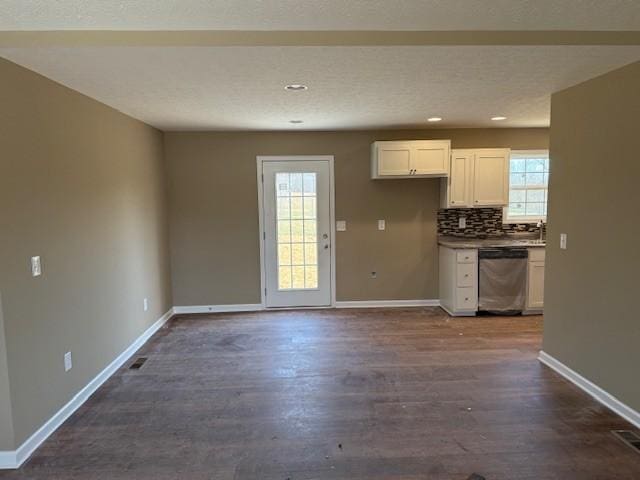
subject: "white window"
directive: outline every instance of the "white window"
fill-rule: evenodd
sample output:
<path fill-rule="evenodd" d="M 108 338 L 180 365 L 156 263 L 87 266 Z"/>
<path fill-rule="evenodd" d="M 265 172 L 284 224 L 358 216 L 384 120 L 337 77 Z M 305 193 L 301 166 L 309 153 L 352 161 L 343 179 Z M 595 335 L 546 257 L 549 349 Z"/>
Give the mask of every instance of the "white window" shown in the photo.
<path fill-rule="evenodd" d="M 549 174 L 549 154 L 547 150 L 538 150 L 534 151 L 512 151 L 510 161 L 509 188 L 509 204 L 504 210 L 503 223 L 529 223 L 541 220 L 546 221 L 547 211 L 548 186 Z"/>

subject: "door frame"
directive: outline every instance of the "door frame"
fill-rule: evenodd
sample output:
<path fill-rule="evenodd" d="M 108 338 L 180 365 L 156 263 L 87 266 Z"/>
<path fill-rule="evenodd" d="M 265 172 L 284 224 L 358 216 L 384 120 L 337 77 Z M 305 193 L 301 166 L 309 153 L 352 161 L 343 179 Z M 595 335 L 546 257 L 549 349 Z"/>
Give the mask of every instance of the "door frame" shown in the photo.
<path fill-rule="evenodd" d="M 269 156 L 260 155 L 256 157 L 256 166 L 258 198 L 259 222 L 259 245 L 260 267 L 260 285 L 261 303 L 262 309 L 275 310 L 304 308 L 307 309 L 328 308 L 326 307 L 267 307 L 265 291 L 266 285 L 265 242 L 263 193 L 263 163 L 268 162 L 307 161 L 327 161 L 329 168 L 329 200 L 330 222 L 330 243 L 331 247 L 330 258 L 330 288 L 331 302 L 328 307 L 334 308 L 336 304 L 336 279 L 335 202 L 334 155 L 303 155 Z"/>

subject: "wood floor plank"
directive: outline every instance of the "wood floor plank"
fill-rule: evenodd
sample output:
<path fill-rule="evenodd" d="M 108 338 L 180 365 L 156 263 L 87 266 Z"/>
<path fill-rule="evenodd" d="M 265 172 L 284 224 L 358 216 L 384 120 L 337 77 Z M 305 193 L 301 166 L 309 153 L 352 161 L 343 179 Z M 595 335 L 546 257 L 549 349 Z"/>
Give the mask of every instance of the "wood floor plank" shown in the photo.
<path fill-rule="evenodd" d="M 503 317 L 451 318 L 436 308 L 322 310 L 181 316 L 174 319 L 135 355 L 149 358 L 140 370 L 119 369 L 18 471 L 0 472 L 0 479 L 98 479 L 343 480 L 465 480 L 475 471 L 490 480 L 640 479 L 640 456 L 614 438 L 609 430 L 633 427 L 537 361 L 541 343 L 542 317 Z"/>

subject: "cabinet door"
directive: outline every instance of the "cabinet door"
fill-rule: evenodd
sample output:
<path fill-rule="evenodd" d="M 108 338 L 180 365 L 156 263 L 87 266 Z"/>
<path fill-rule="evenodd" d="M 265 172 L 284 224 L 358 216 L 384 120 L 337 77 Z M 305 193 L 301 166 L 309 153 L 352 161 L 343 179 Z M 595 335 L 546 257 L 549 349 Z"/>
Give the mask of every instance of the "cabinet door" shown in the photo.
<path fill-rule="evenodd" d="M 439 175 L 443 176 L 449 174 L 450 150 L 450 141 L 415 141 L 411 154 L 410 165 L 410 169 L 414 170 L 413 175 Z"/>
<path fill-rule="evenodd" d="M 469 152 L 452 150 L 451 159 L 451 169 L 448 188 L 448 207 L 463 207 L 470 206 L 470 185 L 472 161 L 472 154 Z"/>
<path fill-rule="evenodd" d="M 527 309 L 534 310 L 542 309 L 544 304 L 544 278 L 545 262 L 529 262 L 528 267 L 528 286 L 527 305 Z"/>
<path fill-rule="evenodd" d="M 508 170 L 510 151 L 507 149 L 480 149 L 475 152 L 473 172 L 473 206 L 502 206 L 507 204 L 508 192 Z"/>
<path fill-rule="evenodd" d="M 380 142 L 377 146 L 378 176 L 408 176 L 410 172 L 411 145 L 406 142 Z"/>

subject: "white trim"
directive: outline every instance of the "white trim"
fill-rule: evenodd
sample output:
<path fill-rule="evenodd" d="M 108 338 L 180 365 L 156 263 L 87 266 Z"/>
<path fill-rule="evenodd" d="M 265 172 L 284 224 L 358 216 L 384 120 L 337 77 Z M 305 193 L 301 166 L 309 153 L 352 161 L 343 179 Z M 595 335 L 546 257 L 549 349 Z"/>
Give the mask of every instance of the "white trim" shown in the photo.
<path fill-rule="evenodd" d="M 423 300 L 383 300 L 361 301 L 337 301 L 335 305 L 336 308 L 362 308 L 407 307 L 437 307 L 441 305 L 438 299 L 425 299 Z"/>
<path fill-rule="evenodd" d="M 173 309 L 175 314 L 194 314 L 211 313 L 234 312 L 248 312 L 265 310 L 263 304 L 224 304 L 222 305 L 213 305 L 191 306 L 175 306 Z"/>
<path fill-rule="evenodd" d="M 542 221 L 543 223 L 547 223 L 547 215 L 542 216 L 532 217 L 507 218 L 508 207 L 503 207 L 503 218 L 502 225 L 509 224 L 537 224 L 538 221 Z"/>
<path fill-rule="evenodd" d="M 530 158 L 536 156 L 544 156 L 549 157 L 549 149 L 534 149 L 532 150 L 511 150 L 510 157 L 513 158 Z"/>
<path fill-rule="evenodd" d="M 640 428 L 640 412 L 636 411 L 615 397 L 558 360 L 544 351 L 540 351 L 538 358 L 539 361 L 553 370 L 580 388 L 591 396 L 596 400 L 638 428 Z"/>
<path fill-rule="evenodd" d="M 383 300 L 361 301 L 338 301 L 332 306 L 320 306 L 282 307 L 268 308 L 261 304 L 238 304 L 216 305 L 188 306 L 177 306 L 173 308 L 174 315 L 195 314 L 218 313 L 273 311 L 286 310 L 308 310 L 334 308 L 338 309 L 345 308 L 382 308 L 386 307 L 390 308 L 395 307 L 437 307 L 441 305 L 438 299 L 426 299 L 424 300 Z"/>
<path fill-rule="evenodd" d="M 0 451 L 0 470 L 7 469 L 15 469 L 20 467 L 17 461 L 16 451 Z"/>
<path fill-rule="evenodd" d="M 299 161 L 328 161 L 329 165 L 330 209 L 331 264 L 331 283 L 330 287 L 331 295 L 331 304 L 326 307 L 336 307 L 336 243 L 335 220 L 335 190 L 334 155 L 288 155 L 286 156 L 257 156 L 256 161 L 259 220 L 259 246 L 260 268 L 260 279 L 261 309 L 265 309 L 266 303 L 265 289 L 266 285 L 266 273 L 264 245 L 264 219 L 263 196 L 263 170 L 262 166 L 264 162 Z M 290 307 L 293 308 L 305 308 L 303 307 Z"/>
<path fill-rule="evenodd" d="M 444 305 L 443 304 L 439 304 L 440 308 L 442 308 L 449 316 L 454 317 L 468 317 L 477 316 L 477 310 L 467 311 L 459 311 L 455 313 L 448 308 Z"/>
<path fill-rule="evenodd" d="M 138 350 L 175 314 L 172 307 L 159 319 L 144 332 L 124 351 L 117 357 L 66 404 L 32 435 L 15 451 L 0 451 L 0 469 L 15 469 L 20 467 L 45 440 L 66 420 L 111 376 Z"/>
<path fill-rule="evenodd" d="M 547 224 L 547 215 L 535 216 L 509 217 L 508 210 L 508 204 L 503 207 L 503 219 L 502 224 L 531 224 L 536 223 L 540 220 Z M 550 158 L 548 149 L 538 149 L 536 150 L 511 150 L 509 161 L 509 174 L 510 172 L 510 160 L 513 158 L 528 158 L 537 156 Z M 548 190 L 548 184 L 544 186 L 539 187 Z M 512 189 L 510 183 L 510 175 L 509 178 L 509 191 Z M 526 191 L 528 188 L 521 188 Z"/>

